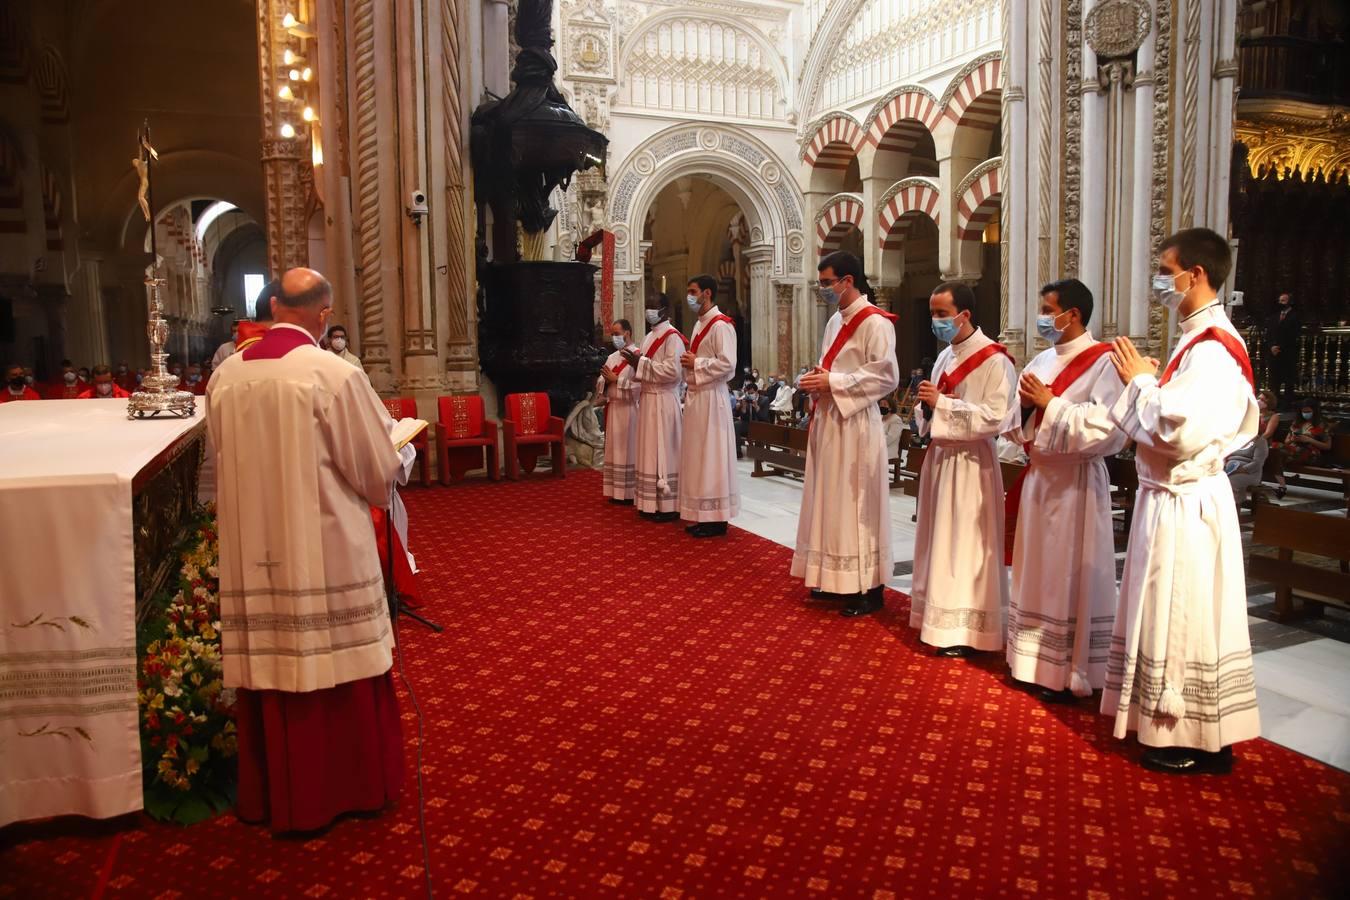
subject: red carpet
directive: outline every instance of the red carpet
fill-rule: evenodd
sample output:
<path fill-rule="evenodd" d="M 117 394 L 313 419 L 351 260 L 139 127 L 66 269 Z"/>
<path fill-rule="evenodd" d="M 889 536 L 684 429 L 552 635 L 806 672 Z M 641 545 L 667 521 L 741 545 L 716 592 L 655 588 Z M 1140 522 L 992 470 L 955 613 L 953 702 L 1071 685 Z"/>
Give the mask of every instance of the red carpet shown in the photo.
<path fill-rule="evenodd" d="M 906 600 L 891 593 L 886 616 L 851 622 L 807 605 L 787 574 L 789 551 L 735 529 L 725 542 L 694 541 L 674 525 L 651 525 L 601 500 L 598 475 L 576 472 L 565 480 L 407 492 L 429 614 L 448 626 L 440 638 L 404 623 L 407 667 L 426 715 L 426 817 L 439 896 L 706 897 L 1342 897 L 1349 886 L 1350 776 L 1262 741 L 1243 745 L 1232 778 L 1179 780 L 1149 774 L 1135 766 L 1136 748 L 1110 740 L 1107 721 L 1090 708 L 1047 707 L 1004 685 L 1001 666 L 921 657 L 904 622 Z M 87 897 L 104 881 L 106 897 L 416 897 L 423 886 L 412 777 L 397 811 L 376 819 L 347 819 L 315 839 L 279 840 L 229 817 L 185 830 L 131 820 L 120 833 L 59 823 L 0 836 L 0 897 Z M 405 697 L 404 724 L 412 759 L 415 724 Z"/>

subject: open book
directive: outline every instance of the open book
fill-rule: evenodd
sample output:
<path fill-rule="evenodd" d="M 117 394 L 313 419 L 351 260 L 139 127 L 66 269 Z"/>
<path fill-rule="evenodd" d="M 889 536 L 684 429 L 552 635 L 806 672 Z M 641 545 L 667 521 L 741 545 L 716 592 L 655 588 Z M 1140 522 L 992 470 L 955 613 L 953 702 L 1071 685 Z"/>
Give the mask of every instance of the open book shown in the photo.
<path fill-rule="evenodd" d="M 429 426 L 429 423 L 425 420 L 413 418 L 404 418 L 395 421 L 391 432 L 391 436 L 395 449 L 401 449 Z"/>

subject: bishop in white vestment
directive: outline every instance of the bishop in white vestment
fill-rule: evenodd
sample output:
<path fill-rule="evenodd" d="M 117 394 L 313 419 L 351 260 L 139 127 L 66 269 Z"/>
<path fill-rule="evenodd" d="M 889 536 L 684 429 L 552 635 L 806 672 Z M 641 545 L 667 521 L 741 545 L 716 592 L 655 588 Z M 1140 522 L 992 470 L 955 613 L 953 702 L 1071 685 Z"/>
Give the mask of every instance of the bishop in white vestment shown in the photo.
<path fill-rule="evenodd" d="M 622 351 L 625 359 L 635 369 L 634 380 L 640 385 L 635 472 L 637 509 L 643 516 L 664 521 L 674 520 L 679 517 L 680 459 L 682 433 L 679 388 L 684 382 L 680 358 L 686 347 L 685 339 L 669 320 L 669 310 L 664 307 L 648 309 L 649 319 L 653 320 L 652 329 L 644 339 L 640 356 L 629 350 Z"/>
<path fill-rule="evenodd" d="M 1220 304 L 1208 279 L 1221 284 L 1231 264 L 1226 239 L 1206 229 L 1187 229 L 1164 241 L 1156 292 L 1162 302 L 1177 309 L 1181 337 L 1164 371 L 1155 377 L 1152 361 L 1142 360 L 1127 339 L 1116 340 L 1115 361 L 1129 383 L 1111 411 L 1112 418 L 1135 443 L 1139 486 L 1120 591 L 1101 710 L 1115 719 L 1114 736 L 1124 738 L 1130 730 L 1151 750 L 1144 755 L 1145 766 L 1171 772 L 1225 772 L 1232 766 L 1231 745 L 1260 735 L 1250 643 L 1243 552 L 1236 507 L 1223 469 L 1224 459 L 1256 436 L 1259 417 L 1245 345 Z"/>
<path fill-rule="evenodd" d="M 1009 430 L 1019 412 L 1015 399 L 1016 368 L 1004 349 L 969 322 L 975 298 L 967 285 L 941 284 L 930 299 L 935 335 L 953 342 L 938 355 L 930 381 L 920 384 L 919 397 L 932 409 L 916 411 L 919 432 L 932 438 L 920 472 L 910 626 L 919 629 L 921 641 L 939 648 L 940 655 L 963 656 L 972 650 L 991 651 L 1004 647 L 1004 613 L 1008 603 L 1008 582 L 1004 559 L 1004 489 L 994 438 Z"/>
<path fill-rule="evenodd" d="M 615 503 L 631 504 L 636 496 L 636 471 L 639 386 L 634 380 L 635 369 L 622 357 L 622 350 L 632 347 L 632 329 L 627 320 L 617 320 L 611 327 L 611 337 L 616 348 L 610 355 L 596 383 L 596 389 L 603 401 L 605 412 L 604 428 L 605 434 L 602 494 Z"/>
<path fill-rule="evenodd" d="M 318 346 L 316 338 L 331 311 L 331 289 L 317 272 L 292 269 L 272 303 L 277 322 L 260 340 L 224 360 L 208 385 L 207 422 L 216 455 L 222 650 L 225 686 L 239 689 L 237 711 L 240 763 L 238 814 L 246 821 L 269 821 L 275 832 L 321 828 L 343 811 L 380 809 L 396 797 L 402 773 L 402 748 L 396 697 L 390 675 L 393 641 L 383 577 L 371 521 L 371 506 L 388 509 L 392 485 L 404 465 L 389 436 L 390 416 L 362 372 Z"/>
<path fill-rule="evenodd" d="M 889 494 L 890 480 L 884 429 L 877 401 L 895 391 L 900 378 L 895 353 L 894 317 L 871 304 L 854 284 L 863 277 L 861 264 L 850 254 L 839 253 L 822 259 L 821 280 L 828 299 L 838 299 L 840 308 L 827 323 L 818 365 L 800 379 L 801 388 L 816 398 L 809 432 L 801 510 L 790 573 L 821 597 L 833 595 L 849 601 L 841 613 L 849 617 L 881 610 L 884 587 L 893 572 Z"/>
<path fill-rule="evenodd" d="M 1116 598 L 1115 555 L 1109 479 L 1104 459 L 1121 450 L 1126 439 L 1108 413 L 1124 388 L 1110 358 L 1110 345 L 1097 342 L 1086 328 L 1092 312 L 1092 295 L 1080 281 L 1069 279 L 1043 288 L 1038 331 L 1054 345 L 1037 355 L 1023 370 L 1021 396 L 1025 418 L 1006 436 L 1025 449 L 1030 462 L 1019 485 L 1009 491 L 1009 503 L 1018 497 L 1008 627 L 1007 657 L 1013 679 L 1041 687 L 1046 699 L 1065 700 L 1088 695 L 1103 687 Z"/>
<path fill-rule="evenodd" d="M 704 274 L 689 283 L 690 307 L 697 303 L 699 314 L 690 348 L 680 357 L 688 390 L 683 410 L 681 454 L 680 518 L 691 524 L 687 529 L 694 537 L 708 537 L 726 534 L 728 520 L 738 515 L 740 502 L 736 466 L 736 441 L 727 386 L 735 371 L 737 354 L 736 330 L 732 320 L 721 313 L 715 303 L 716 280 Z"/>

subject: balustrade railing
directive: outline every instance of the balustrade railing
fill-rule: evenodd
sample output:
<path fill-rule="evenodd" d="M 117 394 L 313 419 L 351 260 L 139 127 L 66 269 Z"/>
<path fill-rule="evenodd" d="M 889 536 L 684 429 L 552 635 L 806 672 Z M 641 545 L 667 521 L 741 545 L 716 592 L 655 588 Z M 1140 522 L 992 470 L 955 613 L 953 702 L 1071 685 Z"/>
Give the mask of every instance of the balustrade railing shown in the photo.
<path fill-rule="evenodd" d="M 1350 413 L 1350 326 L 1339 325 L 1320 327 L 1307 327 L 1299 340 L 1297 383 L 1300 396 L 1317 397 L 1325 406 L 1339 413 Z M 1252 325 L 1243 332 L 1259 387 L 1270 388 L 1269 369 L 1264 328 Z"/>

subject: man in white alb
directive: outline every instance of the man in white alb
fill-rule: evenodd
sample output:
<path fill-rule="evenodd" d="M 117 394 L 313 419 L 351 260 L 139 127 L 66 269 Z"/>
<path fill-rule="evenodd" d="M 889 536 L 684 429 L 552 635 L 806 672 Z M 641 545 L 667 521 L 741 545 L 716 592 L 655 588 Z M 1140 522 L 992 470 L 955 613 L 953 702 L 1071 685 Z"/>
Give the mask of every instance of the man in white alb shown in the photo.
<path fill-rule="evenodd" d="M 634 379 L 640 386 L 640 401 L 638 413 L 637 455 L 635 466 L 636 505 L 641 516 L 654 521 L 673 521 L 679 519 L 680 459 L 682 431 L 679 389 L 683 383 L 683 370 L 679 360 L 687 345 L 685 338 L 671 322 L 668 300 L 663 293 L 647 299 L 646 316 L 650 330 L 643 343 L 640 353 L 630 346 L 619 352 L 634 370 Z"/>
<path fill-rule="evenodd" d="M 596 390 L 605 408 L 605 434 L 602 494 L 615 504 L 632 505 L 636 492 L 636 472 L 635 468 L 637 437 L 639 385 L 634 382 L 635 369 L 622 357 L 621 350 L 633 347 L 631 323 L 626 319 L 619 319 L 610 326 L 611 340 L 615 350 L 610 355 L 596 382 Z"/>
<path fill-rule="evenodd" d="M 994 439 L 1008 430 L 1018 413 L 1014 398 L 1016 374 L 1010 354 L 973 324 L 975 297 L 969 285 L 953 282 L 939 285 L 930 296 L 931 328 L 938 339 L 949 344 L 938 356 L 931 377 L 917 389 L 919 433 L 930 436 L 932 444 L 924 458 L 920 478 L 910 626 L 920 629 L 920 639 L 937 648 L 938 656 L 963 657 L 974 651 L 1002 650 L 1009 587 L 1004 561 L 1004 490 Z"/>
<path fill-rule="evenodd" d="M 222 649 L 225 685 L 237 690 L 239 761 L 238 816 L 245 821 L 269 821 L 274 832 L 305 831 L 323 827 L 343 812 L 379 810 L 396 799 L 403 773 L 399 710 L 391 673 L 393 639 L 370 507 L 389 508 L 392 485 L 406 462 L 390 440 L 390 416 L 362 373 L 317 345 L 331 315 L 332 289 L 318 272 L 296 268 L 285 274 L 271 304 L 276 323 L 257 341 L 224 360 L 208 386 L 207 423 L 216 454 Z"/>
<path fill-rule="evenodd" d="M 800 387 L 816 400 L 809 431 L 802 504 L 790 575 L 803 579 L 815 598 L 845 602 L 840 615 L 853 618 L 883 609 L 885 584 L 893 571 L 890 537 L 889 480 L 884 431 L 877 401 L 896 390 L 900 375 L 895 355 L 895 317 L 870 303 L 860 290 L 868 287 L 859 259 L 851 253 L 836 250 L 818 263 L 819 287 L 828 304 L 840 307 L 827 324 L 818 365 L 800 379 Z"/>
<path fill-rule="evenodd" d="M 1251 364 L 1243 341 L 1216 296 L 1231 270 L 1231 252 L 1226 238 L 1208 229 L 1192 227 L 1164 240 L 1152 288 L 1158 301 L 1176 313 L 1182 337 L 1160 376 L 1157 361 L 1142 357 L 1127 338 L 1115 339 L 1112 360 L 1126 388 L 1111 410 L 1112 419 L 1135 442 L 1139 487 L 1122 577 L 1101 710 L 1114 718 L 1114 735 L 1121 739 L 1133 730 L 1148 749 L 1141 760 L 1145 767 L 1163 772 L 1221 774 L 1232 770 L 1232 744 L 1260 736 L 1249 634 L 1243 553 L 1236 508 L 1223 468 L 1225 458 L 1257 435 L 1259 416 Z"/>
<path fill-rule="evenodd" d="M 728 520 L 740 513 L 736 465 L 736 441 L 730 405 L 727 400 L 727 384 L 735 372 L 737 351 L 734 321 L 715 306 L 716 281 L 711 275 L 700 275 L 688 282 L 687 303 L 698 315 L 690 348 L 679 357 L 688 389 L 683 412 L 681 456 L 680 514 L 690 535 L 700 538 L 726 535 Z"/>
<path fill-rule="evenodd" d="M 1015 520 L 1007 657 L 1013 680 L 1033 687 L 1042 699 L 1067 703 L 1103 687 L 1115 605 L 1115 553 L 1109 481 L 1104 458 L 1120 451 L 1126 438 L 1110 418 L 1109 410 L 1124 388 L 1110 360 L 1111 344 L 1096 342 L 1087 328 L 1094 307 L 1091 292 L 1078 279 L 1066 279 L 1042 287 L 1037 327 L 1039 336 L 1053 344 L 1027 364 L 1018 383 L 1022 415 L 1006 437 L 1028 453 L 1028 466 L 1008 493 L 1008 515 Z"/>

